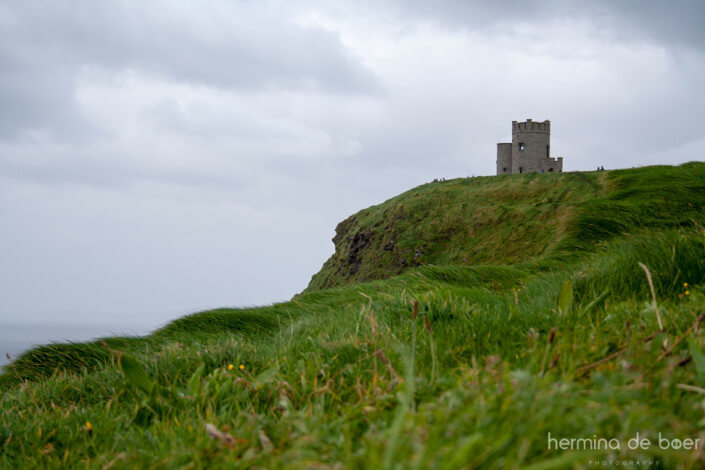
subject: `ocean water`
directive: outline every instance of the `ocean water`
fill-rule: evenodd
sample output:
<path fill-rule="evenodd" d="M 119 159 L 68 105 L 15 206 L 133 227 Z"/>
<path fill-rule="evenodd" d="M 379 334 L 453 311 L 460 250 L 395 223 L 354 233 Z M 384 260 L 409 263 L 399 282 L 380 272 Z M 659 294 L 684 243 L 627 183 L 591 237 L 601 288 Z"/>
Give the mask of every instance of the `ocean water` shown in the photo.
<path fill-rule="evenodd" d="M 156 329 L 159 325 L 148 326 L 142 325 L 124 325 L 49 323 L 18 323 L 0 322 L 0 366 L 5 365 L 25 351 L 35 346 L 56 342 L 56 343 L 84 341 L 115 335 L 144 335 Z"/>

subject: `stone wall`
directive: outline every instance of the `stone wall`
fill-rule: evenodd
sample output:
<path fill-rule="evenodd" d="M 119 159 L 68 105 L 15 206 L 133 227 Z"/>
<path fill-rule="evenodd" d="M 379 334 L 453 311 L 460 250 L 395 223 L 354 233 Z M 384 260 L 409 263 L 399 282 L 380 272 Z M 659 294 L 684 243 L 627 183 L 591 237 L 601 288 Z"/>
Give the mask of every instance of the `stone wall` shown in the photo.
<path fill-rule="evenodd" d="M 563 158 L 550 158 L 550 121 L 534 122 L 529 118 L 526 122 L 512 121 L 512 143 L 499 143 L 497 150 L 497 175 L 533 172 L 562 172 Z M 509 152 L 511 152 L 510 162 L 506 161 Z"/>
<path fill-rule="evenodd" d="M 512 143 L 497 143 L 497 174 L 512 174 Z"/>

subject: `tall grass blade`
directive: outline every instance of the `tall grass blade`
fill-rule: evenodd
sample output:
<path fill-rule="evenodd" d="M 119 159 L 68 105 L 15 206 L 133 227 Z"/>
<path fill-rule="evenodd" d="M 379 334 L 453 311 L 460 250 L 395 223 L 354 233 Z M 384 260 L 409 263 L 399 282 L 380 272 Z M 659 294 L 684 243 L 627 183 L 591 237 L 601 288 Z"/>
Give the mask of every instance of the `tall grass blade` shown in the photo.
<path fill-rule="evenodd" d="M 200 392 L 201 384 L 201 378 L 205 370 L 205 364 L 201 364 L 192 375 L 189 380 L 188 385 L 188 390 L 190 395 L 195 396 Z"/>
<path fill-rule="evenodd" d="M 130 383 L 147 393 L 151 393 L 154 387 L 153 383 L 149 377 L 143 364 L 129 354 L 121 354 L 119 358 L 119 365 L 122 372 Z"/>
<path fill-rule="evenodd" d="M 558 308 L 560 312 L 564 315 L 568 312 L 571 306 L 573 299 L 573 294 L 572 285 L 570 280 L 566 280 L 563 284 L 559 294 L 558 301 Z"/>
<path fill-rule="evenodd" d="M 688 345 L 690 354 L 697 373 L 698 379 L 701 383 L 705 382 L 705 355 L 693 338 L 688 338 Z"/>

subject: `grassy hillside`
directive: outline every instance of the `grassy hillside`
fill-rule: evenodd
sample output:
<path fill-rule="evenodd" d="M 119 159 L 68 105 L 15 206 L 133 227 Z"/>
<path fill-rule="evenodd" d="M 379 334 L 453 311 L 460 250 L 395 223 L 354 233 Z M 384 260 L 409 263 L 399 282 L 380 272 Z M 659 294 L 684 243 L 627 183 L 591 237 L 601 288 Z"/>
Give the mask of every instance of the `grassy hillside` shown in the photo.
<path fill-rule="evenodd" d="M 343 221 L 337 227 L 334 239 L 335 253 L 312 279 L 307 291 L 393 276 L 415 266 L 430 264 L 443 265 L 510 264 L 558 254 L 565 241 L 569 224 L 575 219 L 578 206 L 604 193 L 606 184 L 603 173 L 567 173 L 558 175 L 532 175 L 468 178 L 425 184 L 381 204 L 363 210 Z"/>
<path fill-rule="evenodd" d="M 253 309 L 221 309 L 187 316 L 144 338 L 110 338 L 101 342 L 48 345 L 28 352 L 6 368 L 0 379 L 0 461 L 4 468 L 71 466 L 102 468 L 243 467 L 290 468 L 593 468 L 591 462 L 620 458 L 664 468 L 703 468 L 703 451 L 660 449 L 657 437 L 705 439 L 705 344 L 700 323 L 705 319 L 705 164 L 694 163 L 675 167 L 655 167 L 609 172 L 463 179 L 425 185 L 353 216 L 338 227 L 335 253 L 305 292 L 289 302 Z M 621 450 L 559 450 L 547 448 L 547 433 L 555 437 L 619 439 Z M 649 449 L 630 450 L 626 443 L 638 432 L 654 442 Z"/>
<path fill-rule="evenodd" d="M 702 164 L 691 164 L 678 167 L 654 167 L 609 172 L 511 175 L 460 179 L 426 184 L 380 204 L 361 211 L 338 224 L 334 239 L 335 253 L 312 279 L 306 291 L 389 277 L 415 266 L 431 264 L 444 265 L 508 264 L 553 259 L 563 259 L 581 250 L 589 250 L 598 242 L 641 227 L 677 226 L 702 217 L 699 204 L 705 193 Z"/>

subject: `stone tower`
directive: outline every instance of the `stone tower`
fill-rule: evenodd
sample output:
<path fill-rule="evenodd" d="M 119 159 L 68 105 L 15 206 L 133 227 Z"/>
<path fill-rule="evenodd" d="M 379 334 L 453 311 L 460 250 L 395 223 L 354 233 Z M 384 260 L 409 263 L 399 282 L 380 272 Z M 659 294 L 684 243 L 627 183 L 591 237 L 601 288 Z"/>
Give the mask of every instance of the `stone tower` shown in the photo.
<path fill-rule="evenodd" d="M 550 121 L 535 122 L 528 118 L 526 122 L 512 121 L 512 143 L 497 143 L 497 175 L 533 172 L 562 172 L 563 157 L 550 158 Z"/>

